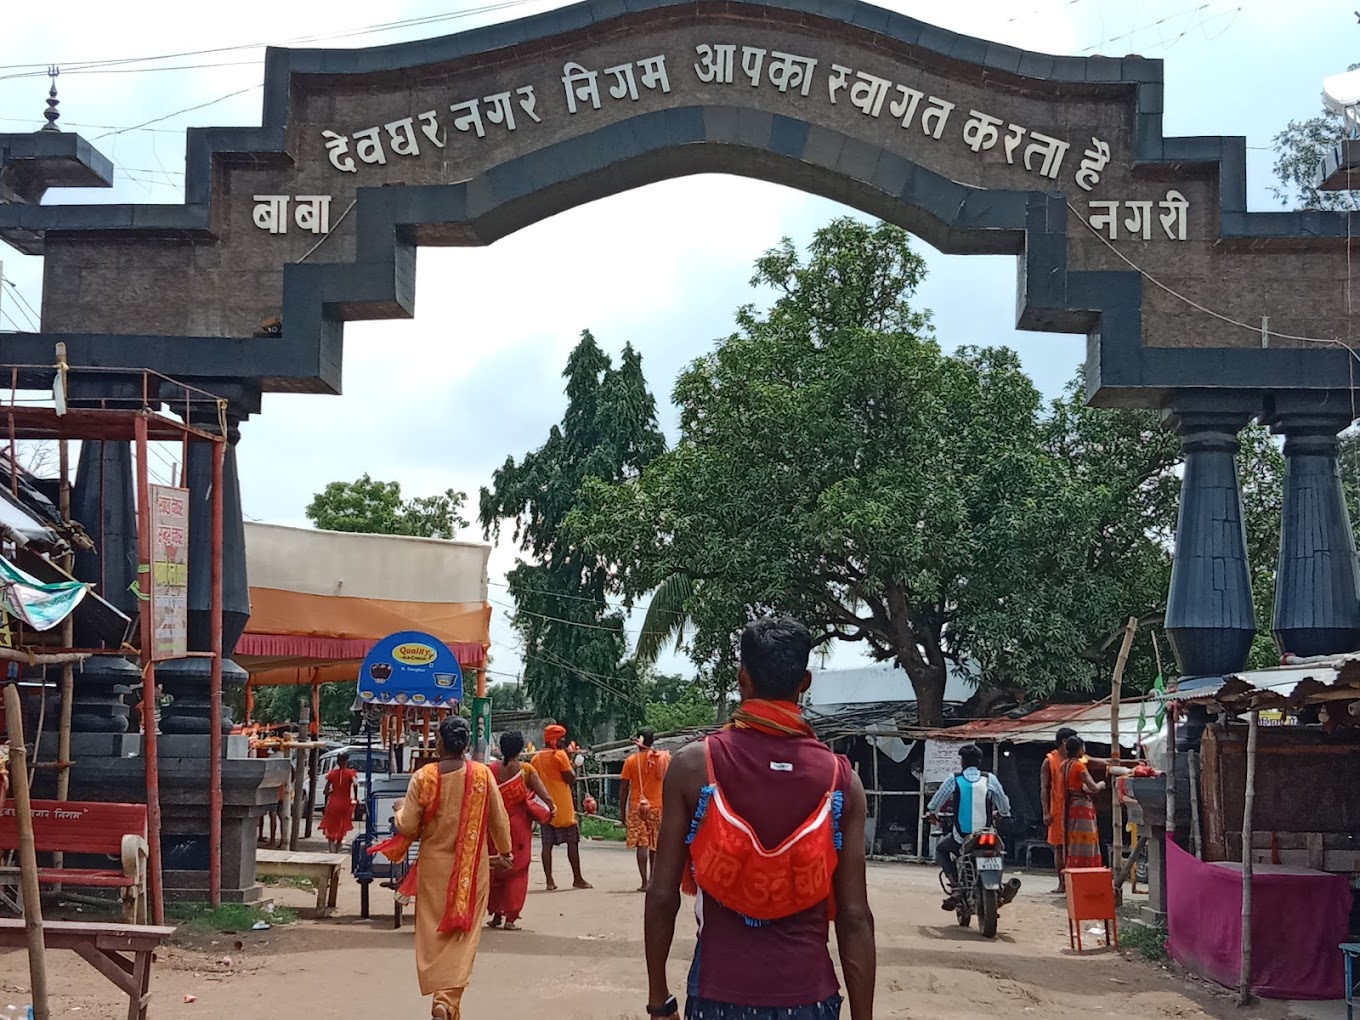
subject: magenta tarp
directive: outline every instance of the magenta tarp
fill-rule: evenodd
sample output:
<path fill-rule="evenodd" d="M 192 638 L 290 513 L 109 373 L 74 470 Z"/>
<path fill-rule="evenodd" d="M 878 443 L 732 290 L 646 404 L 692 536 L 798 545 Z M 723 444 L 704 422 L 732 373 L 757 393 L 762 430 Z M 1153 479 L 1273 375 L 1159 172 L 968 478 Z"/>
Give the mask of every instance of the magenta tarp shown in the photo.
<path fill-rule="evenodd" d="M 1344 994 L 1344 964 L 1338 945 L 1347 941 L 1351 894 L 1346 877 L 1305 869 L 1259 864 L 1254 868 L 1252 922 L 1253 934 L 1252 981 L 1255 994 L 1273 999 L 1338 999 Z M 1168 951 L 1174 959 L 1196 973 L 1228 987 L 1238 986 L 1241 964 L 1242 873 L 1239 862 L 1202 862 L 1167 838 Z"/>

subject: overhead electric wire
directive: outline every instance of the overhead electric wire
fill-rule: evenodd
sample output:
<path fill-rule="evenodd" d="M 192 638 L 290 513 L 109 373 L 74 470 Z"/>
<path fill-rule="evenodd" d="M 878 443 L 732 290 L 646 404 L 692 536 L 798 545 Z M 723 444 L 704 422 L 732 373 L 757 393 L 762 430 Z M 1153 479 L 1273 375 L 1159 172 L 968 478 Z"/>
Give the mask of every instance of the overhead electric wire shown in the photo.
<path fill-rule="evenodd" d="M 9 277 L 0 275 L 0 284 L 8 284 L 12 293 L 17 299 L 20 305 L 20 310 L 35 332 L 40 332 L 40 316 L 29 303 L 18 288 L 17 284 Z"/>
<path fill-rule="evenodd" d="M 197 111 L 262 87 L 262 84 L 255 84 L 220 96 L 215 99 L 159 116 L 132 126 L 111 130 L 95 137 L 90 141 L 97 141 L 122 134 L 130 131 L 141 130 L 152 124 L 158 123 L 186 113 Z"/>
<path fill-rule="evenodd" d="M 585 602 L 611 609 L 622 608 L 613 605 L 608 602 L 585 596 L 579 596 L 540 589 L 527 589 L 523 589 L 523 591 L 560 599 Z M 665 612 L 669 615 L 686 617 L 690 614 L 683 611 L 673 610 L 658 610 L 658 612 Z M 504 582 L 488 581 L 488 585 L 512 590 L 510 585 Z M 634 611 L 641 609 L 649 609 L 649 606 L 635 606 Z"/>
<path fill-rule="evenodd" d="M 624 620 L 620 620 L 620 627 L 614 627 L 602 624 L 578 621 L 536 612 L 491 599 L 491 603 L 509 611 L 549 622 L 558 623 L 584 629 L 629 634 L 627 627 L 623 626 Z"/>
<path fill-rule="evenodd" d="M 218 54 L 277 46 L 286 46 L 358 37 L 465 18 L 517 7 L 542 0 L 504 0 L 502 2 L 456 11 L 417 17 L 330 32 L 314 33 L 279 40 L 261 41 L 155 55 L 83 61 L 49 61 L 0 65 L 0 71 L 14 71 L 22 73 L 2 76 L 6 78 L 47 76 L 49 67 L 59 66 L 63 74 L 88 72 L 94 69 Z"/>

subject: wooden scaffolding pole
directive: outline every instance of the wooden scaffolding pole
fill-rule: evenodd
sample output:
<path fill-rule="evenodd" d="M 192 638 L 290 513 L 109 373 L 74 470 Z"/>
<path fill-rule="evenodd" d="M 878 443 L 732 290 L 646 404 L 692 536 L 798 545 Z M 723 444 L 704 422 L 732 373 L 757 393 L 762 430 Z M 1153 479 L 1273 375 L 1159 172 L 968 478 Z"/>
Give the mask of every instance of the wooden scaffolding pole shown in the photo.
<path fill-rule="evenodd" d="M 148 887 L 153 924 L 164 925 L 163 876 L 161 854 L 161 816 L 157 738 L 157 722 L 155 712 L 157 688 L 154 659 L 154 630 L 148 603 L 141 602 L 139 611 L 142 676 L 141 711 L 143 730 L 143 756 L 148 815 Z M 151 514 L 149 501 L 148 434 L 147 420 L 144 414 L 137 414 L 134 425 L 135 436 L 138 543 L 138 582 L 144 598 L 149 596 L 152 582 L 152 546 L 150 530 Z"/>
<path fill-rule="evenodd" d="M 37 1020 L 50 1020 L 45 961 L 45 948 L 35 846 L 32 822 L 27 762 L 22 719 L 22 707 L 16 680 L 10 680 L 4 687 L 5 716 L 10 748 L 8 769 L 11 789 L 13 793 L 18 834 L 18 851 L 32 994 L 33 1017 Z"/>
<path fill-rule="evenodd" d="M 63 801 L 69 800 L 72 715 L 74 668 L 72 663 L 64 663 L 61 670 L 59 727 L 58 734 L 58 769 L 56 791 L 56 800 Z M 69 525 L 71 521 L 70 511 L 69 458 L 68 442 L 64 438 L 59 441 L 59 509 L 62 522 Z M 63 648 L 74 648 L 74 613 L 62 621 L 61 641 Z M 68 552 L 63 558 L 63 567 L 69 575 L 74 571 L 74 552 Z M 59 345 L 59 364 L 64 363 L 64 345 Z M 55 866 L 62 867 L 61 855 L 56 856 Z"/>
<path fill-rule="evenodd" d="M 1246 772 L 1244 806 L 1242 829 L 1242 884 L 1241 951 L 1241 963 L 1238 1002 L 1239 1006 L 1248 1006 L 1253 1000 L 1251 985 L 1252 955 L 1252 903 L 1254 863 L 1252 857 L 1253 835 L 1253 818 L 1259 719 L 1259 710 L 1253 707 L 1249 715 L 1246 755 Z"/>
<path fill-rule="evenodd" d="M 222 776 L 223 759 L 222 726 L 223 635 L 222 630 L 223 594 L 224 462 L 226 440 L 225 436 L 212 444 L 211 543 L 210 589 L 210 650 L 212 654 L 210 669 L 209 798 L 209 904 L 215 908 L 221 906 L 222 866 L 222 813 L 223 809 Z"/>
<path fill-rule="evenodd" d="M 1120 758 L 1120 724 L 1122 680 L 1138 625 L 1138 617 L 1129 616 L 1112 678 L 1111 701 L 1111 741 L 1110 761 L 1113 766 Z M 1111 774 L 1109 784 L 1111 793 L 1112 811 L 1112 859 L 1110 863 L 1112 874 L 1119 876 L 1123 847 L 1123 812 L 1117 783 Z M 1115 880 L 1115 898 L 1117 903 L 1122 900 L 1122 881 Z"/>

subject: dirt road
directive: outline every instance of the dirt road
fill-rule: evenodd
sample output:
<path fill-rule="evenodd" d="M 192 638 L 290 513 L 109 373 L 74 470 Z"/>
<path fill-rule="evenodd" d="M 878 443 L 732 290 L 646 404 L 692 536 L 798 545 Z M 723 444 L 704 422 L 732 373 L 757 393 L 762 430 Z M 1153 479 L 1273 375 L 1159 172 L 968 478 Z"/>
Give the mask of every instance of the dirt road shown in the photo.
<path fill-rule="evenodd" d="M 940 910 L 934 873 L 923 867 L 871 864 L 870 891 L 878 927 L 878 1001 L 875 1017 L 944 1020 L 979 1017 L 1225 1018 L 1275 1020 L 1286 1015 L 1279 1004 L 1267 1003 L 1244 1014 L 1225 996 L 1156 966 L 1101 949 L 1078 958 L 1067 949 L 1065 914 L 1051 895 L 1052 875 L 1029 878 L 1019 899 L 1002 914 L 1000 936 L 987 942 Z M 359 921 L 357 886 L 345 880 L 339 917 L 174 946 L 161 953 L 154 980 L 153 1015 L 159 1020 L 220 1020 L 280 1016 L 369 1018 L 428 1017 L 414 981 L 410 924 L 394 932 L 390 917 Z M 632 855 L 616 845 L 588 844 L 583 848 L 584 868 L 595 890 L 545 893 L 537 865 L 522 932 L 487 931 L 463 1013 L 477 1020 L 520 1020 L 547 1015 L 559 1020 L 639 1020 L 645 995 L 640 897 Z M 72 954 L 52 952 L 49 965 L 54 1017 L 123 1020 L 127 1008 L 108 982 Z M 26 955 L 18 950 L 0 955 L 0 1020 L 28 1001 Z M 673 964 L 673 988 L 680 991 L 693 942 L 690 919 L 682 912 Z M 273 890 L 276 901 L 307 914 L 313 894 L 295 889 Z M 388 901 L 383 892 L 374 904 L 385 911 Z"/>

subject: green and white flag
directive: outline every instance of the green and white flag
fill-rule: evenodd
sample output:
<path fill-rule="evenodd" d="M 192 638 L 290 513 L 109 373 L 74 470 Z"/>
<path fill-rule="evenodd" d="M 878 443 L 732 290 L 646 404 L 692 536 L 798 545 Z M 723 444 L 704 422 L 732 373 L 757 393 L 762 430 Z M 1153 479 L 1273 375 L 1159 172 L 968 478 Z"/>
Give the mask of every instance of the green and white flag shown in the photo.
<path fill-rule="evenodd" d="M 1138 733 L 1140 740 L 1145 732 L 1152 734 L 1160 732 L 1164 725 L 1166 710 L 1166 685 L 1163 675 L 1159 672 L 1154 682 L 1151 693 L 1157 704 L 1155 719 L 1150 722 L 1147 717 L 1147 708 L 1148 700 L 1144 699 L 1140 706 L 1140 713 L 1138 721 Z"/>
<path fill-rule="evenodd" d="M 0 556 L 0 609 L 37 631 L 46 631 L 58 625 L 72 613 L 88 591 L 88 584 L 76 581 L 45 584 Z"/>

